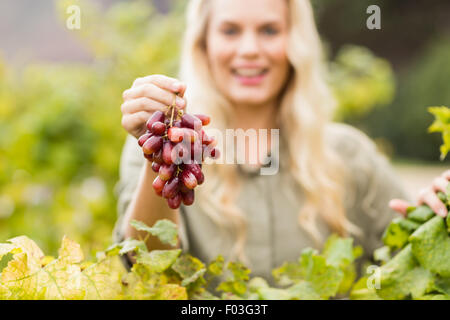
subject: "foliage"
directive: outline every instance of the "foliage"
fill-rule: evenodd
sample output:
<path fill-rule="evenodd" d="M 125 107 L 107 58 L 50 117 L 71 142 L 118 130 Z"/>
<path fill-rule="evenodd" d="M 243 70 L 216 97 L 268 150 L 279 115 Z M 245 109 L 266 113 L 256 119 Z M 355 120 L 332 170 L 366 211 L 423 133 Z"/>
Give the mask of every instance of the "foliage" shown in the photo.
<path fill-rule="evenodd" d="M 436 39 L 429 44 L 424 52 L 417 53 L 413 66 L 408 68 L 397 74 L 397 93 L 391 105 L 387 108 L 374 108 L 362 119 L 358 125 L 363 128 L 372 137 L 389 141 L 392 145 L 396 155 L 404 157 L 435 161 L 439 158 L 439 145 L 441 145 L 441 137 L 437 134 L 424 134 L 434 117 L 427 112 L 426 106 L 450 105 L 450 92 L 447 87 L 450 80 L 450 40 L 448 36 Z"/>
<path fill-rule="evenodd" d="M 450 299 L 450 214 L 445 219 L 437 215 L 426 205 L 415 207 L 409 207 L 406 218 L 396 219 L 389 225 L 383 236 L 385 246 L 375 252 L 375 259 L 383 261 L 380 270 L 380 286 L 378 290 L 365 288 L 362 284 L 367 281 L 367 277 L 362 278 L 352 291 L 351 297 L 358 299 L 373 299 L 377 298 L 397 300 L 402 299 Z M 438 196 L 450 210 L 450 183 L 446 194 L 439 192 Z M 391 258 L 391 252 L 397 253 Z"/>
<path fill-rule="evenodd" d="M 79 245 L 64 236 L 58 258 L 45 256 L 36 243 L 24 236 L 8 239 L 8 243 L 0 244 L 0 258 L 2 262 L 0 272 L 0 299 L 172 299 L 327 299 L 347 292 L 355 277 L 354 261 L 361 253 L 360 247 L 353 248 L 351 239 L 344 239 L 334 236 L 329 238 L 322 254 L 310 249 L 303 250 L 298 262 L 286 263 L 273 271 L 274 276 L 283 288 L 271 288 L 265 280 L 259 277 L 250 278 L 250 270 L 240 263 L 231 261 L 226 262 L 221 255 L 206 265 L 196 258 L 177 249 L 147 251 L 144 241 L 131 239 L 112 245 L 103 252 L 98 252 L 96 262 L 84 261 L 83 253 Z M 176 234 L 177 226 L 168 220 L 160 220 L 151 228 L 141 222 L 133 221 L 132 226 L 158 236 L 163 243 L 176 243 L 172 239 Z M 125 270 L 118 257 L 129 253 L 136 260 L 130 271 Z M 207 291 L 212 279 L 222 277 L 221 281 L 214 292 Z"/>
<path fill-rule="evenodd" d="M 446 107 L 431 107 L 427 110 L 435 116 L 435 120 L 429 128 L 429 132 L 442 132 L 443 143 L 440 148 L 441 154 L 441 160 L 445 159 L 446 156 L 450 150 L 450 108 Z"/>
<path fill-rule="evenodd" d="M 360 118 L 375 107 L 386 106 L 392 101 L 395 90 L 395 86 L 394 75 L 390 65 L 386 60 L 376 57 L 369 49 L 353 45 L 342 46 L 335 59 L 331 64 L 331 84 L 339 103 L 335 116 L 338 121 L 354 122 Z"/>

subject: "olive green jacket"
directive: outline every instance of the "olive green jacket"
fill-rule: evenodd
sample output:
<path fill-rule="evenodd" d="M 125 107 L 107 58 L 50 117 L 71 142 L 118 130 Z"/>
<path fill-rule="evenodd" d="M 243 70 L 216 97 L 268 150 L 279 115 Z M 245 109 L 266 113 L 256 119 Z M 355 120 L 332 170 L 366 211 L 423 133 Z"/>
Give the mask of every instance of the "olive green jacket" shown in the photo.
<path fill-rule="evenodd" d="M 279 172 L 274 175 L 263 175 L 245 170 L 238 170 L 243 180 L 242 194 L 238 200 L 238 205 L 245 213 L 248 225 L 245 253 L 253 276 L 261 276 L 273 284 L 271 270 L 279 266 L 284 262 L 297 260 L 302 250 L 307 247 L 321 249 L 304 229 L 299 226 L 298 221 L 299 209 L 304 201 L 303 193 L 286 168 L 285 159 L 287 150 L 280 141 L 279 159 L 271 159 L 279 162 Z M 363 246 L 364 252 L 363 260 L 370 259 L 374 250 L 382 245 L 381 236 L 386 226 L 397 214 L 387 206 L 392 197 L 410 200 L 386 158 L 378 152 L 374 143 L 362 132 L 348 125 L 333 123 L 328 125 L 325 133 L 326 141 L 336 149 L 352 173 L 347 190 L 345 201 L 348 219 L 362 230 L 363 236 L 355 236 L 355 244 Z M 179 231 L 182 249 L 205 262 L 209 262 L 221 253 L 226 259 L 230 254 L 235 238 L 230 234 L 222 230 L 207 216 L 196 202 L 191 207 L 181 206 Z M 124 238 L 120 233 L 123 216 L 136 188 L 144 159 L 135 138 L 128 136 L 123 151 L 120 169 L 120 180 L 117 186 L 118 204 L 118 218 L 113 239 L 118 242 Z M 319 230 L 325 240 L 332 233 L 323 221 L 319 221 Z M 206 176 L 205 183 L 209 180 Z"/>

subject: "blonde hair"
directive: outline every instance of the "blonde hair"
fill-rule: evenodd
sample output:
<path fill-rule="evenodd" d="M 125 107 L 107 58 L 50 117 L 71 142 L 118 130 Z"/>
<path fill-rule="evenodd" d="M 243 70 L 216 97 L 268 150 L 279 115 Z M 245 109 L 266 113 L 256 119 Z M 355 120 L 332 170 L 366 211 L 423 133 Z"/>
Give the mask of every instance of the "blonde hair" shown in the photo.
<path fill-rule="evenodd" d="M 315 24 L 312 10 L 309 0 L 287 0 L 290 11 L 290 27 L 287 54 L 293 71 L 281 98 L 277 116 L 278 121 L 284 125 L 284 132 L 289 132 L 289 136 L 284 136 L 289 152 L 289 171 L 304 191 L 306 202 L 299 211 L 298 222 L 312 237 L 316 243 L 323 243 L 316 221 L 319 216 L 326 222 L 330 229 L 342 236 L 358 233 L 358 228 L 347 219 L 343 201 L 344 177 L 344 167 L 340 158 L 324 141 L 325 126 L 331 118 L 335 103 L 324 78 L 324 73 L 321 43 Z M 180 78 L 187 82 L 188 88 L 186 93 L 190 112 L 196 112 L 211 115 L 214 127 L 224 130 L 231 116 L 231 105 L 215 86 L 208 66 L 206 52 L 206 32 L 211 5 L 211 0 L 190 0 L 187 12 L 187 23 L 181 60 Z M 199 190 L 197 199 L 204 210 L 218 225 L 231 227 L 236 237 L 233 255 L 246 262 L 244 251 L 247 225 L 244 214 L 236 204 L 236 199 L 240 191 L 239 180 L 234 166 L 217 164 L 204 166 L 209 181 Z"/>

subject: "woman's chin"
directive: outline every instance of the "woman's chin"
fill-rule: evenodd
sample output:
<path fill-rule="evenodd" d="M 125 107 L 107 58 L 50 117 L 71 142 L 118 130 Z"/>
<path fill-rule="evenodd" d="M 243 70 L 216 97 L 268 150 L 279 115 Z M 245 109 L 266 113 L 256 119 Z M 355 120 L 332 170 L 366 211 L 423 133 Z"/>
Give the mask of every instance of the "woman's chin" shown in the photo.
<path fill-rule="evenodd" d="M 232 96 L 232 98 L 233 104 L 237 105 L 252 106 L 258 106 L 266 104 L 269 100 L 269 98 L 265 96 L 258 96 L 254 94 L 244 94 L 246 95 L 242 95 Z"/>

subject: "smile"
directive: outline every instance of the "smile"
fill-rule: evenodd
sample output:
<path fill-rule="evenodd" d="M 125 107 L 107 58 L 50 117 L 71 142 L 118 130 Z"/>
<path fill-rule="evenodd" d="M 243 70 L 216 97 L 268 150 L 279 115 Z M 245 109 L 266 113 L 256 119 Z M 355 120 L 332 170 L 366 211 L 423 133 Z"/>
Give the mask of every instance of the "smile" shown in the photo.
<path fill-rule="evenodd" d="M 235 68 L 237 69 L 232 69 L 232 73 L 236 78 L 242 85 L 257 85 L 261 83 L 264 79 L 269 70 L 268 68 Z"/>

